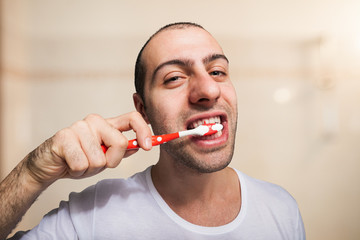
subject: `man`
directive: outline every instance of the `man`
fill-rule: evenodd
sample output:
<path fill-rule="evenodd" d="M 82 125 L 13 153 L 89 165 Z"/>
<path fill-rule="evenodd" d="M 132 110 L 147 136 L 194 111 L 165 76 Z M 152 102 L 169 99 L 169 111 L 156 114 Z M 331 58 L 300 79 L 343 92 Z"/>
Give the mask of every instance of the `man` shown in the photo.
<path fill-rule="evenodd" d="M 40 193 L 53 182 L 61 178 L 81 178 L 91 176 L 108 167 L 116 167 L 124 157 L 134 154 L 136 150 L 126 151 L 128 141 L 121 132 L 131 129 L 135 131 L 140 147 L 146 150 L 151 150 L 151 131 L 147 124 L 150 123 L 155 134 L 170 133 L 193 128 L 205 121 L 221 123 L 224 130 L 214 135 L 203 137 L 185 137 L 160 145 L 159 163 L 128 179 L 104 180 L 80 193 L 72 193 L 68 202 L 61 202 L 59 208 L 48 213 L 38 226 L 24 235 L 24 239 L 194 239 L 305 239 L 303 224 L 296 202 L 286 191 L 275 185 L 253 179 L 234 169 L 227 167 L 231 160 L 234 150 L 237 115 L 237 101 L 235 91 L 229 77 L 228 60 L 216 40 L 200 26 L 192 23 L 178 23 L 165 26 L 151 37 L 140 52 L 136 63 L 134 104 L 138 111 L 109 119 L 104 119 L 96 115 L 92 115 L 57 133 L 27 156 L 1 184 L 1 217 L 2 237 L 6 236 Z M 101 143 L 108 147 L 106 154 L 101 151 Z M 19 233 L 17 239 L 24 233 Z"/>

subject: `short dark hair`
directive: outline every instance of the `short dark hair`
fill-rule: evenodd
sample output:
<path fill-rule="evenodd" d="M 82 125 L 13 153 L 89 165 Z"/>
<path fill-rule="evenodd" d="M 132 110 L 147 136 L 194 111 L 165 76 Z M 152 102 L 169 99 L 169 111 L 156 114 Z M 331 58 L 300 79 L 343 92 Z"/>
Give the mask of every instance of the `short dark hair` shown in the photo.
<path fill-rule="evenodd" d="M 191 27 L 195 27 L 199 28 L 204 29 L 201 25 L 195 23 L 189 22 L 175 22 L 177 23 L 172 23 L 165 26 L 161 28 L 156 32 L 149 38 L 141 49 L 137 57 L 135 65 L 135 78 L 134 80 L 136 92 L 140 95 L 145 104 L 144 92 L 144 88 L 146 71 L 146 66 L 142 58 L 142 55 L 144 50 L 150 41 L 159 33 L 165 30 L 176 29 L 183 29 Z"/>

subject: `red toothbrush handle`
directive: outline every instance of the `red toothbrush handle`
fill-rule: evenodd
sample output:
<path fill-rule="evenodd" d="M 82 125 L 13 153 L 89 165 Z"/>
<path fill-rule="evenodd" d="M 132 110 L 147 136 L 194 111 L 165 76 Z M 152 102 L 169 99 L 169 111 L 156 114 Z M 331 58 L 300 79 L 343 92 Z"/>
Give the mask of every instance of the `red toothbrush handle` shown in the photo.
<path fill-rule="evenodd" d="M 167 134 L 155 136 L 152 136 L 152 146 L 161 145 L 159 144 L 165 143 L 171 140 L 175 139 L 179 137 L 179 133 L 177 132 L 178 133 Z"/>
<path fill-rule="evenodd" d="M 102 143 L 101 147 L 103 152 L 106 153 L 106 152 L 108 148 L 104 145 Z"/>
<path fill-rule="evenodd" d="M 152 146 L 156 146 L 169 141 L 175 139 L 179 137 L 179 133 L 177 132 L 178 133 L 166 134 L 162 135 L 152 136 Z M 139 148 L 138 144 L 137 139 L 131 139 L 133 140 L 129 140 L 127 149 L 135 149 Z M 108 148 L 104 145 L 101 145 L 103 151 L 105 154 Z"/>

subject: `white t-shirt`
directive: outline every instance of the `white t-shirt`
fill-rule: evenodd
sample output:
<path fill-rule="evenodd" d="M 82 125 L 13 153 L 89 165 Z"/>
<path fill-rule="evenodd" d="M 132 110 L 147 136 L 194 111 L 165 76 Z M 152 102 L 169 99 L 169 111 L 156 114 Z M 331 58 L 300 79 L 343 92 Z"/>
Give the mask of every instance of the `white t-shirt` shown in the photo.
<path fill-rule="evenodd" d="M 23 235 L 21 239 L 103 239 L 129 239 L 133 240 L 142 239 L 170 240 L 179 239 L 220 239 L 259 240 L 257 239 L 276 240 L 284 239 L 291 240 L 306 239 L 302 219 L 297 204 L 287 191 L 276 185 L 252 178 L 236 170 L 241 186 L 242 205 L 238 216 L 231 222 L 225 225 L 216 227 L 205 227 L 193 224 L 181 218 L 169 207 L 159 194 L 153 184 L 151 177 L 151 166 L 144 171 L 136 174 L 128 179 L 109 179 L 101 181 L 79 193 L 71 193 L 68 201 L 61 202 L 59 208 L 49 212 L 35 228 Z M 15 238 L 19 237 L 23 234 L 18 234 Z"/>

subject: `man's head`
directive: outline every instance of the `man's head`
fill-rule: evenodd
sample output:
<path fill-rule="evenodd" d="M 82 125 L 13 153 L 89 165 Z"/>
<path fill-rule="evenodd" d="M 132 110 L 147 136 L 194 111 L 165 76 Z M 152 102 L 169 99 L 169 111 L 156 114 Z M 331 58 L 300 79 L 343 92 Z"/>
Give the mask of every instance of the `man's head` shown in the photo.
<path fill-rule="evenodd" d="M 170 133 L 193 128 L 205 121 L 216 122 L 223 124 L 224 128 L 222 132 L 208 137 L 188 137 L 172 141 L 161 146 L 160 159 L 172 159 L 176 163 L 194 169 L 198 172 L 211 172 L 219 170 L 227 166 L 231 160 L 234 148 L 237 114 L 237 103 L 235 91 L 229 77 L 228 66 L 228 60 L 216 40 L 205 30 L 201 26 L 190 23 L 170 24 L 161 29 L 149 39 L 139 55 L 137 63 L 137 89 L 138 93 L 134 94 L 134 101 L 137 109 L 151 125 L 155 134 Z M 142 80 L 138 77 L 142 75 Z"/>
<path fill-rule="evenodd" d="M 150 41 L 158 34 L 163 31 L 174 29 L 183 29 L 191 27 L 195 27 L 199 28 L 204 29 L 201 25 L 195 23 L 187 22 L 177 22 L 179 23 L 175 23 L 169 24 L 161 28 L 150 37 L 144 45 L 140 51 L 137 57 L 135 67 L 135 75 L 134 73 L 135 81 L 135 87 L 136 91 L 142 98 L 144 101 L 144 87 L 145 77 L 147 69 L 146 70 L 146 65 L 143 58 L 143 52 L 144 50 L 147 46 Z"/>

